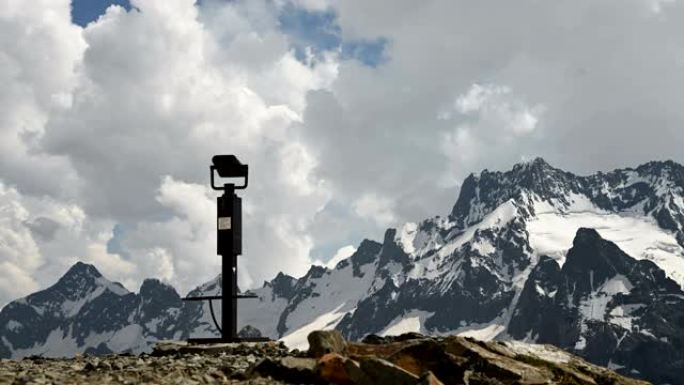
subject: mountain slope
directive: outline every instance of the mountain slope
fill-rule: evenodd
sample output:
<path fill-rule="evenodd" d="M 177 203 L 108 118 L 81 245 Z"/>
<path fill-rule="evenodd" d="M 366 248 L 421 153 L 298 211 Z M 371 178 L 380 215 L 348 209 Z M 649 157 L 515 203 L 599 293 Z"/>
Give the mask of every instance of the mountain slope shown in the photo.
<path fill-rule="evenodd" d="M 581 355 L 592 362 L 615 369 L 628 368 L 658 383 L 676 383 L 684 377 L 684 352 L 680 349 L 684 342 L 684 295 L 679 284 L 669 278 L 653 262 L 646 260 L 637 261 L 626 254 L 614 243 L 602 239 L 596 230 L 580 228 L 562 268 L 551 258 L 543 257 L 529 276 L 508 330 L 510 337 L 552 344 Z"/>
<path fill-rule="evenodd" d="M 600 363 L 655 378 L 646 366 L 628 358 L 655 341 L 665 341 L 657 360 L 666 357 L 675 367 L 677 356 L 666 349 L 676 349 L 681 326 L 676 319 L 659 328 L 645 324 L 656 321 L 662 313 L 677 316 L 678 292 L 684 283 L 684 250 L 682 246 L 684 173 L 682 166 L 672 162 L 652 162 L 634 169 L 625 169 L 583 177 L 555 169 L 539 158 L 504 172 L 484 172 L 466 178 L 456 204 L 447 218 L 438 217 L 386 231 L 382 245 L 365 240 L 354 255 L 331 270 L 316 266 L 294 284 L 295 292 L 271 292 L 268 285 L 255 291 L 260 297 L 259 304 L 244 304 L 241 309 L 243 319 L 257 319 L 259 310 L 276 301 L 288 304 L 277 320 L 261 323 L 268 334 L 294 346 L 304 345 L 307 332 L 316 328 L 337 328 L 348 338 L 357 339 L 371 333 L 390 334 L 412 331 L 435 335 L 455 333 L 485 339 L 514 339 L 556 344 Z M 665 296 L 641 298 L 639 304 L 657 300 L 658 312 L 644 311 L 633 313 L 635 306 L 591 308 L 591 304 L 605 303 L 604 292 L 596 293 L 581 280 L 582 288 L 572 292 L 574 296 L 571 302 L 565 294 L 555 294 L 569 303 L 561 309 L 556 302 L 530 298 L 539 293 L 530 278 L 540 281 L 539 290 L 549 295 L 560 292 L 578 258 L 572 242 L 586 234 L 584 228 L 593 228 L 631 260 L 640 260 L 635 266 L 650 266 L 647 273 L 663 277 L 648 285 L 642 280 L 635 287 L 667 288 Z M 604 353 L 606 334 L 597 330 L 614 330 L 619 322 L 641 328 Z M 603 265 L 581 264 L 576 268 L 585 275 L 596 274 L 595 290 L 607 282 L 600 281 L 614 272 Z M 631 296 L 624 288 L 613 294 L 619 280 L 604 288 L 613 299 Z M 534 306 L 545 306 L 552 310 L 539 312 Z M 561 325 L 552 330 L 548 325 Z"/>
<path fill-rule="evenodd" d="M 467 178 L 449 215 L 406 224 L 398 229 L 388 229 L 381 243 L 365 239 L 351 257 L 338 263 L 333 269 L 313 265 L 306 275 L 298 279 L 281 274 L 254 291 L 258 299 L 240 301 L 239 323 L 256 327 L 266 336 L 281 339 L 293 347 L 305 347 L 307 334 L 314 329 L 339 329 L 348 339 L 359 339 L 368 334 L 388 335 L 411 331 L 434 335 L 458 334 L 483 339 L 510 339 L 553 344 L 631 376 L 639 376 L 661 383 L 684 384 L 682 349 L 684 262 L 684 167 L 673 162 L 652 162 L 638 167 L 581 177 L 552 167 L 540 158 L 503 172 L 485 171 Z M 146 281 L 138 294 L 131 293 L 81 265 L 78 270 L 89 270 L 89 285 L 72 278 L 69 291 L 60 284 L 6 306 L 0 313 L 0 356 L 51 355 L 70 354 L 76 351 L 145 350 L 156 339 L 215 334 L 206 303 L 182 303 L 173 289 L 156 281 Z M 218 293 L 218 278 L 195 289 L 190 295 Z M 108 322 L 99 321 L 106 314 Z"/>
<path fill-rule="evenodd" d="M 0 325 L 5 325 L 0 332 L 0 357 L 19 358 L 34 355 L 53 357 L 73 356 L 77 353 L 141 352 L 149 350 L 151 342 L 163 339 L 186 339 L 191 333 L 202 335 L 213 331 L 204 316 L 202 306 L 197 303 L 183 303 L 173 287 L 152 279 L 145 280 L 137 294 L 129 292 L 121 285 L 105 279 L 94 266 L 78 262 L 74 265 L 55 285 L 9 304 L 0 311 Z"/>

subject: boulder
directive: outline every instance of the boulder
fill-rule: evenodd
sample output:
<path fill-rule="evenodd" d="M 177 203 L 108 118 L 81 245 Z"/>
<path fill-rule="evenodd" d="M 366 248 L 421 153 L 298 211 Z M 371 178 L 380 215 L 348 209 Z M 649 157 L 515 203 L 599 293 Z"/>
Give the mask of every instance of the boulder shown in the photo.
<path fill-rule="evenodd" d="M 311 358 L 306 358 L 292 357 L 291 356 L 276 359 L 268 357 L 263 359 L 250 368 L 245 374 L 246 378 L 263 377 L 269 377 L 276 380 L 288 383 L 323 385 L 329 383 L 315 373 L 317 361 Z"/>
<path fill-rule="evenodd" d="M 315 331 L 308 336 L 310 347 L 307 357 L 266 358 L 247 371 L 249 377 L 259 376 L 272 378 L 287 383 L 312 384 L 357 385 L 389 384 L 396 385 L 430 385 L 459 384 L 482 385 L 524 385 L 549 384 L 572 385 L 646 385 L 644 382 L 623 377 L 611 370 L 594 365 L 552 346 L 530 344 L 519 342 L 487 342 L 459 336 L 429 337 L 413 333 L 395 337 L 370 337 L 365 340 L 369 343 L 346 342 L 338 331 Z"/>
<path fill-rule="evenodd" d="M 323 379 L 335 385 L 352 385 L 361 382 L 367 382 L 369 381 L 361 370 L 361 369 L 358 363 L 348 358 L 336 353 L 328 353 L 320 358 L 316 367 L 316 373 Z"/>
<path fill-rule="evenodd" d="M 319 331 L 315 331 L 309 334 L 307 338 L 309 343 L 309 347 L 308 354 L 310 357 L 319 358 L 328 353 L 335 353 L 342 354 L 346 353 L 347 344 L 339 331 L 335 330 L 324 330 Z"/>
<path fill-rule="evenodd" d="M 356 384 L 361 385 L 383 384 L 404 385 L 413 385 L 417 384 L 420 378 L 414 374 L 399 367 L 384 359 L 369 356 L 360 358 L 360 365 L 361 371 L 366 375 L 361 379 L 357 379 Z"/>
<path fill-rule="evenodd" d="M 260 330 L 250 325 L 246 325 L 239 331 L 237 336 L 240 338 L 263 338 L 262 334 Z"/>
<path fill-rule="evenodd" d="M 468 359 L 445 352 L 443 345 L 436 341 L 427 339 L 415 343 L 407 344 L 405 347 L 388 357 L 387 360 L 404 369 L 416 375 L 421 376 L 428 372 L 432 373 L 446 383 L 458 383 L 462 381 L 463 375 L 468 365 Z"/>

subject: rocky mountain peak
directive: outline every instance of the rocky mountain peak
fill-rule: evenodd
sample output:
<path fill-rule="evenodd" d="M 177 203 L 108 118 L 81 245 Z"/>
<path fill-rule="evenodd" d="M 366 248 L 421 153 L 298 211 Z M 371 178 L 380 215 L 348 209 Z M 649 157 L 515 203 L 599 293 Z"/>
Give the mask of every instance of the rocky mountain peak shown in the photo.
<path fill-rule="evenodd" d="M 144 299 L 152 299 L 168 297 L 180 297 L 173 286 L 167 283 L 163 282 L 158 279 L 154 278 L 144 280 L 140 288 L 140 296 Z"/>
<path fill-rule="evenodd" d="M 102 274 L 98 271 L 96 267 L 90 264 L 84 263 L 79 261 L 72 265 L 66 273 L 61 277 L 60 281 L 70 281 L 82 279 L 96 279 L 102 277 Z"/>
<path fill-rule="evenodd" d="M 652 161 L 644 164 L 640 166 L 636 169 L 639 173 L 644 174 L 650 174 L 664 176 L 668 176 L 680 181 L 684 181 L 684 166 L 678 163 L 671 160 L 666 160 L 664 161 Z"/>
<path fill-rule="evenodd" d="M 563 272 L 574 277 L 578 284 L 577 289 L 582 293 L 586 293 L 591 291 L 598 287 L 610 278 L 625 271 L 626 258 L 633 259 L 628 256 L 613 243 L 603 239 L 595 229 L 581 228 L 577 231 L 573 242 L 573 246 L 568 252 L 566 261 L 563 267 Z"/>
<path fill-rule="evenodd" d="M 459 196 L 449 217 L 459 227 L 464 228 L 480 221 L 490 212 L 505 202 L 511 200 L 522 203 L 528 198 L 533 196 L 543 200 L 556 200 L 564 202 L 569 194 L 581 190 L 582 184 L 581 178 L 551 166 L 543 158 L 537 158 L 531 161 L 517 164 L 510 170 L 504 172 L 483 170 L 479 175 L 473 174 L 469 175 L 462 184 Z"/>
<path fill-rule="evenodd" d="M 576 233 L 573 243 L 573 247 L 580 247 L 584 245 L 591 245 L 601 241 L 602 239 L 600 235 L 596 229 L 590 228 L 579 228 Z"/>
<path fill-rule="evenodd" d="M 294 289 L 297 279 L 281 272 L 280 271 L 273 280 L 264 282 L 263 288 L 271 287 L 274 295 L 279 297 L 286 298 L 291 298 L 294 294 Z"/>
<path fill-rule="evenodd" d="M 540 157 L 536 157 L 531 160 L 518 163 L 513 166 L 513 170 L 518 172 L 525 171 L 534 172 L 550 170 L 557 170 L 550 165 L 544 158 Z"/>
<path fill-rule="evenodd" d="M 382 244 L 365 238 L 351 257 L 338 263 L 338 267 L 342 268 L 346 267 L 347 263 L 352 262 L 353 271 L 354 277 L 359 277 L 363 275 L 360 267 L 363 266 L 374 261 L 377 255 L 380 251 L 382 247 Z"/>
<path fill-rule="evenodd" d="M 394 228 L 386 230 L 384 240 L 379 256 L 379 266 L 384 266 L 392 262 L 396 262 L 402 265 L 406 265 L 409 261 L 409 256 L 404 251 L 401 246 L 398 245 L 395 239 L 397 232 Z"/>
<path fill-rule="evenodd" d="M 113 283 L 104 278 L 95 266 L 81 262 L 77 262 L 58 280 L 56 284 L 44 291 L 45 294 L 49 293 L 58 292 L 60 296 L 70 299 L 75 299 L 79 297 L 84 293 L 89 293 L 103 286 L 110 287 L 112 291 L 123 292 L 127 290 L 117 283 Z"/>

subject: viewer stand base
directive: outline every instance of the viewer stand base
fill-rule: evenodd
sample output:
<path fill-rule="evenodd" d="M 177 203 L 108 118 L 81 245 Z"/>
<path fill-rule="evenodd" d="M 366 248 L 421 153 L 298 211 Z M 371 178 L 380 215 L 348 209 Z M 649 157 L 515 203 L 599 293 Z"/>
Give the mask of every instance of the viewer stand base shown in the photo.
<path fill-rule="evenodd" d="M 193 344 L 207 344 L 228 343 L 251 342 L 264 342 L 273 341 L 267 337 L 234 337 L 222 336 L 220 337 L 191 338 L 187 340 L 188 343 Z M 208 300 L 212 318 L 219 332 L 223 335 L 223 331 L 220 326 L 219 326 L 215 316 L 212 304 L 212 300 L 223 300 L 223 296 L 217 295 L 219 296 L 202 296 L 181 298 L 184 301 L 201 301 Z M 241 298 L 258 298 L 258 296 L 253 294 L 238 294 L 231 297 L 236 299 Z"/>
<path fill-rule="evenodd" d="M 241 338 L 243 337 L 229 338 L 216 337 L 212 338 L 191 338 L 186 341 L 190 344 L 210 344 L 229 343 L 252 342 L 267 342 L 274 341 L 269 338 L 265 337 Z"/>

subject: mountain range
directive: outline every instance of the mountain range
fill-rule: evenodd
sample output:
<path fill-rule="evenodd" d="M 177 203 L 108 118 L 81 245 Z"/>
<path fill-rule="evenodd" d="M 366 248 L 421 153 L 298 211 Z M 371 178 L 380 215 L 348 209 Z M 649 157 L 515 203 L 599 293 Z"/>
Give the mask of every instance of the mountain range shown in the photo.
<path fill-rule="evenodd" d="M 304 277 L 295 278 L 281 273 L 253 292 L 259 299 L 240 302 L 240 322 L 294 347 L 305 347 L 309 331 L 337 328 L 349 339 L 359 339 L 369 334 L 389 335 L 412 332 L 434 335 L 458 334 L 486 340 L 496 339 L 551 344 L 622 373 L 657 383 L 684 384 L 684 167 L 672 161 L 651 163 L 582 177 L 553 167 L 539 158 L 503 172 L 484 170 L 465 179 L 453 209 L 445 217 L 436 217 L 386 230 L 383 241 L 362 240 L 355 253 L 331 269 L 313 265 Z M 154 279 L 144 281 L 137 294 L 103 277 L 92 265 L 77 263 L 52 287 L 7 304 L 0 313 L 0 356 L 18 358 L 31 355 L 66 356 L 78 353 L 143 352 L 159 339 L 179 339 L 215 334 L 206 303 L 183 302 L 172 287 Z M 219 277 L 195 289 L 190 295 L 218 293 Z"/>

